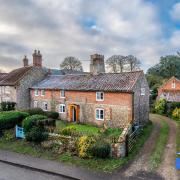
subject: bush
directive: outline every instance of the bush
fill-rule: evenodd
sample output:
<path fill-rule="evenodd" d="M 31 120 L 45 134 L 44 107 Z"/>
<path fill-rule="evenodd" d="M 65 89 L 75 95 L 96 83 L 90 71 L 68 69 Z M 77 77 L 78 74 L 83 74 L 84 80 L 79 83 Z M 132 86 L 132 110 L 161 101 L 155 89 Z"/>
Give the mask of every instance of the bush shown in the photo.
<path fill-rule="evenodd" d="M 54 119 L 58 119 L 59 115 L 59 113 L 58 112 L 46 111 L 48 112 L 44 112 L 47 117 L 50 118 Z"/>
<path fill-rule="evenodd" d="M 67 127 L 66 127 L 61 130 L 60 133 L 66 136 L 71 136 L 76 133 L 76 128 L 71 126 Z"/>
<path fill-rule="evenodd" d="M 36 123 L 35 125 L 36 121 L 42 120 L 48 118 L 46 116 L 40 115 L 34 115 L 27 117 L 23 122 L 23 126 L 25 133 L 31 130 L 32 127 L 36 125 Z"/>
<path fill-rule="evenodd" d="M 1 108 L 1 111 L 10 111 L 15 110 L 15 107 L 16 103 L 14 102 L 3 102 L 0 104 Z"/>
<path fill-rule="evenodd" d="M 31 142 L 40 143 L 43 141 L 47 140 L 48 138 L 48 134 L 43 127 L 42 127 L 35 126 L 31 128 L 30 131 L 29 130 L 26 134 L 26 140 Z"/>
<path fill-rule="evenodd" d="M 78 146 L 77 144 L 78 148 L 78 153 L 79 157 L 84 158 L 86 158 L 91 157 L 90 150 L 92 146 L 93 146 L 96 141 L 95 140 L 92 136 L 83 136 L 81 137 L 80 137 L 78 141 Z"/>
<path fill-rule="evenodd" d="M 110 144 L 106 142 L 101 142 L 103 141 L 99 142 L 98 142 L 94 144 L 90 150 L 90 151 L 92 155 L 93 156 L 99 158 L 103 158 L 103 159 L 108 157 L 110 156 L 111 148 Z"/>
<path fill-rule="evenodd" d="M 33 115 L 45 115 L 45 112 L 40 108 L 33 108 L 29 109 L 23 110 L 21 111 L 26 112 L 28 113 L 32 116 Z"/>
<path fill-rule="evenodd" d="M 162 115 L 165 113 L 166 109 L 166 107 L 167 103 L 165 99 L 161 99 L 157 101 L 156 100 L 155 107 L 155 112 Z"/>
<path fill-rule="evenodd" d="M 180 120 L 180 108 L 177 108 L 177 107 L 173 110 L 172 114 L 172 118 L 176 120 Z"/>
<path fill-rule="evenodd" d="M 16 124 L 21 124 L 24 118 L 28 117 L 29 115 L 28 113 L 15 111 L 10 111 L 12 112 L 4 112 L 0 113 L 0 130 L 14 128 Z"/>
<path fill-rule="evenodd" d="M 180 108 L 180 102 L 169 102 L 168 101 L 167 106 L 166 110 L 167 109 L 166 111 L 166 115 L 170 117 L 172 114 L 172 113 L 175 108 Z"/>

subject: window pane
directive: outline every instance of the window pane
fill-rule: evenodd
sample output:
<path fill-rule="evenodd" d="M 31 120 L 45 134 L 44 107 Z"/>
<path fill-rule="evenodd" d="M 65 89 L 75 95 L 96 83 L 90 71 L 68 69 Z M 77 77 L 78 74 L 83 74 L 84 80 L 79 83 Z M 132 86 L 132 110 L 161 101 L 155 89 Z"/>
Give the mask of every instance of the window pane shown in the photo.
<path fill-rule="evenodd" d="M 96 113 L 96 119 L 99 119 L 99 110 L 97 108 Z"/>
<path fill-rule="evenodd" d="M 104 119 L 104 111 L 102 110 L 100 110 L 100 119 Z"/>

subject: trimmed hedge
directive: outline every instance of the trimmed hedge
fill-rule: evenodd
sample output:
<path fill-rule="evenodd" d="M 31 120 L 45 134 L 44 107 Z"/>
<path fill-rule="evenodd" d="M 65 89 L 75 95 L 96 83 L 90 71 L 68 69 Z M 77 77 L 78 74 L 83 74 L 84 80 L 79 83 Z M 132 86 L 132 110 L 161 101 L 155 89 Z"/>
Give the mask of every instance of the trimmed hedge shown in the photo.
<path fill-rule="evenodd" d="M 14 102 L 3 102 L 0 104 L 1 110 L 2 111 L 10 111 L 15 110 L 16 103 Z"/>
<path fill-rule="evenodd" d="M 26 133 L 26 140 L 31 142 L 40 143 L 45 140 L 48 139 L 48 133 L 44 131 L 46 130 L 42 127 L 37 126 L 37 127 L 35 126 L 31 128 L 31 130 Z"/>
<path fill-rule="evenodd" d="M 60 113 L 51 111 L 47 111 L 43 113 L 45 113 L 45 114 L 48 118 L 57 119 L 59 118 L 59 114 Z"/>
<path fill-rule="evenodd" d="M 29 114 L 24 112 L 12 111 L 8 112 L 1 112 L 0 115 L 0 130 L 14 128 L 16 124 L 18 124 L 22 123 L 23 119 L 29 116 Z"/>
<path fill-rule="evenodd" d="M 27 112 L 28 113 L 32 116 L 33 115 L 45 115 L 44 111 L 40 108 L 29 108 L 31 109 L 22 110 L 23 112 Z"/>
<path fill-rule="evenodd" d="M 32 117 L 32 115 L 44 115 L 48 117 L 46 118 L 58 119 L 59 117 L 59 113 L 58 112 L 50 111 L 44 111 L 40 108 L 29 108 L 31 109 L 23 110 L 21 111 L 29 113 Z"/>
<path fill-rule="evenodd" d="M 31 130 L 32 127 L 36 125 L 36 121 L 42 120 L 48 118 L 46 116 L 40 115 L 33 115 L 31 116 L 30 116 L 25 119 L 24 118 L 23 125 L 23 126 L 25 133 Z"/>

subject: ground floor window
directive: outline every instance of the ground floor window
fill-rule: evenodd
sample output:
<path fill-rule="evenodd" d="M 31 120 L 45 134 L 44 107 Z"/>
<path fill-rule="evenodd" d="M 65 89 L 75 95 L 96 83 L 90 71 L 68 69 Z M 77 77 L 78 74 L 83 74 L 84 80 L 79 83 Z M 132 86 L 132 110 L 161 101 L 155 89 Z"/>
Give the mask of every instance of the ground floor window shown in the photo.
<path fill-rule="evenodd" d="M 97 108 L 96 111 L 96 119 L 99 120 L 104 120 L 104 109 L 100 108 Z"/>
<path fill-rule="evenodd" d="M 47 102 L 43 102 L 43 107 L 41 108 L 45 111 L 49 110 L 48 109 L 48 103 Z"/>
<path fill-rule="evenodd" d="M 34 108 L 37 108 L 38 106 L 38 101 L 34 101 Z"/>
<path fill-rule="evenodd" d="M 59 109 L 59 113 L 65 113 L 65 104 L 60 104 Z"/>

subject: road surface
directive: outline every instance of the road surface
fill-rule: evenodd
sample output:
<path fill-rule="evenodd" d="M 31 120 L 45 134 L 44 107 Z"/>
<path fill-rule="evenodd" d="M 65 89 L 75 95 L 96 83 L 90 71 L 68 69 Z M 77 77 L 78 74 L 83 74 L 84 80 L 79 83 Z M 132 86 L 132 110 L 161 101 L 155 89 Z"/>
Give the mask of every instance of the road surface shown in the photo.
<path fill-rule="evenodd" d="M 57 176 L 55 176 L 47 174 L 41 172 L 33 171 L 29 169 L 26 169 L 10 165 L 4 163 L 0 163 L 0 180 L 68 180 L 68 179 L 63 177 Z"/>

